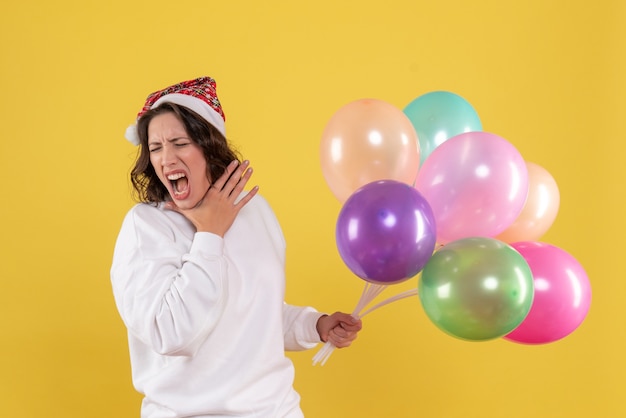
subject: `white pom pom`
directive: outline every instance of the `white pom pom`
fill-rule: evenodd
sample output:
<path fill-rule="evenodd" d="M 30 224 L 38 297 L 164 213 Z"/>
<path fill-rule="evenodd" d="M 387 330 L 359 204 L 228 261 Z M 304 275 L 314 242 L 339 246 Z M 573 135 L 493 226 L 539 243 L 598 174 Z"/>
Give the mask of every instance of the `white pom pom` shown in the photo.
<path fill-rule="evenodd" d="M 137 126 L 138 125 L 134 124 L 128 127 L 125 132 L 125 138 L 131 143 L 136 146 L 140 145 L 140 141 L 137 130 Z"/>

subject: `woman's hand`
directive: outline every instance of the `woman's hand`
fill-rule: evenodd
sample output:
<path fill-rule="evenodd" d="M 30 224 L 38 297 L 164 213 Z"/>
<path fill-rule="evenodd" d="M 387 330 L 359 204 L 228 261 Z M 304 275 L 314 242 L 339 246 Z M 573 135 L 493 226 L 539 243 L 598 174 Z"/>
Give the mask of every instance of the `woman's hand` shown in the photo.
<path fill-rule="evenodd" d="M 324 315 L 319 318 L 317 324 L 317 330 L 321 340 L 324 342 L 330 341 L 335 347 L 340 348 L 348 347 L 357 337 L 357 333 L 361 330 L 362 326 L 361 320 L 355 318 L 349 314 L 340 312 L 336 312 L 331 315 Z"/>
<path fill-rule="evenodd" d="M 256 194 L 258 190 L 258 186 L 253 187 L 244 197 L 237 201 L 238 196 L 242 193 L 253 172 L 247 160 L 240 163 L 235 160 L 229 164 L 221 177 L 211 185 L 204 196 L 196 206 L 190 209 L 180 209 L 172 201 L 166 204 L 167 209 L 174 210 L 185 216 L 195 227 L 197 232 L 210 232 L 223 237 L 226 232 L 232 225 L 239 212 Z"/>

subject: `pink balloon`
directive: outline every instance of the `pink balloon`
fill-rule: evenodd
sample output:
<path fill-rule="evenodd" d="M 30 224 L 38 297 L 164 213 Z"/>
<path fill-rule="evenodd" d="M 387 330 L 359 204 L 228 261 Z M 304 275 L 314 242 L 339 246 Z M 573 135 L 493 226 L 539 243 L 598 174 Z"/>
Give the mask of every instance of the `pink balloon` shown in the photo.
<path fill-rule="evenodd" d="M 357 189 L 371 182 L 382 180 L 395 180 L 412 186 L 418 171 L 420 160 L 419 142 L 416 131 L 408 117 L 398 108 L 384 101 L 376 99 L 360 99 L 345 105 L 334 114 L 323 131 L 320 146 L 320 156 L 322 173 L 331 191 L 341 202 L 345 202 Z"/>
<path fill-rule="evenodd" d="M 572 333 L 584 320 L 588 312 L 591 301 L 591 290 L 589 281 L 585 271 L 579 262 L 572 256 L 565 251 L 553 245 L 536 242 L 520 242 L 511 244 L 524 258 L 527 262 L 533 275 L 534 285 L 534 300 L 528 315 L 517 328 L 503 338 L 510 341 L 526 344 L 541 344 L 554 342 Z"/>
<path fill-rule="evenodd" d="M 442 244 L 464 238 L 476 236 L 494 237 L 506 229 L 520 214 L 528 194 L 528 174 L 525 161 L 513 145 L 497 135 L 485 132 L 467 132 L 453 137 L 438 146 L 428 157 L 418 172 L 415 186 L 430 203 L 436 219 L 438 242 Z"/>

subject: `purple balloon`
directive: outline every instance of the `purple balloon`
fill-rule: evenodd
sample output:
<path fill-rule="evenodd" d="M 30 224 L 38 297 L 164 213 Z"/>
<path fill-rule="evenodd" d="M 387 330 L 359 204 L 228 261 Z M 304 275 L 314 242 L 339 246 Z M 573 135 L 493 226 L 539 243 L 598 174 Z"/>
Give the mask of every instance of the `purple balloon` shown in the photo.
<path fill-rule="evenodd" d="M 406 184 L 392 180 L 382 180 L 367 184 L 354 192 L 345 202 L 340 212 L 336 227 L 336 242 L 341 257 L 349 269 L 360 278 L 376 284 L 389 284 L 398 283 L 408 279 L 420 272 L 432 255 L 436 244 L 436 232 L 434 216 L 431 207 L 424 197 L 414 188 Z"/>

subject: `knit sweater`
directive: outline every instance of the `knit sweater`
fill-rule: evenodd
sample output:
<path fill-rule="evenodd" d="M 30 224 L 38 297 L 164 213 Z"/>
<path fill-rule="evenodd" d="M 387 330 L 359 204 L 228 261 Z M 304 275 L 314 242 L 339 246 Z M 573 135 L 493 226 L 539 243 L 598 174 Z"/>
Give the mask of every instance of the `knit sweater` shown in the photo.
<path fill-rule="evenodd" d="M 145 418 L 198 417 L 217 417 L 294 418 L 303 416 L 299 406 L 299 396 L 293 388 L 294 368 L 284 351 L 312 348 L 319 340 L 315 325 L 321 314 L 309 307 L 296 307 L 285 303 L 285 241 L 276 217 L 265 199 L 257 194 L 241 211 L 224 237 L 206 232 L 196 232 L 192 224 L 182 215 L 159 206 L 140 204 L 133 207 L 125 217 L 115 247 L 111 272 L 112 287 L 117 307 L 127 329 L 133 382 L 136 389 L 145 395 L 140 415 Z"/>

